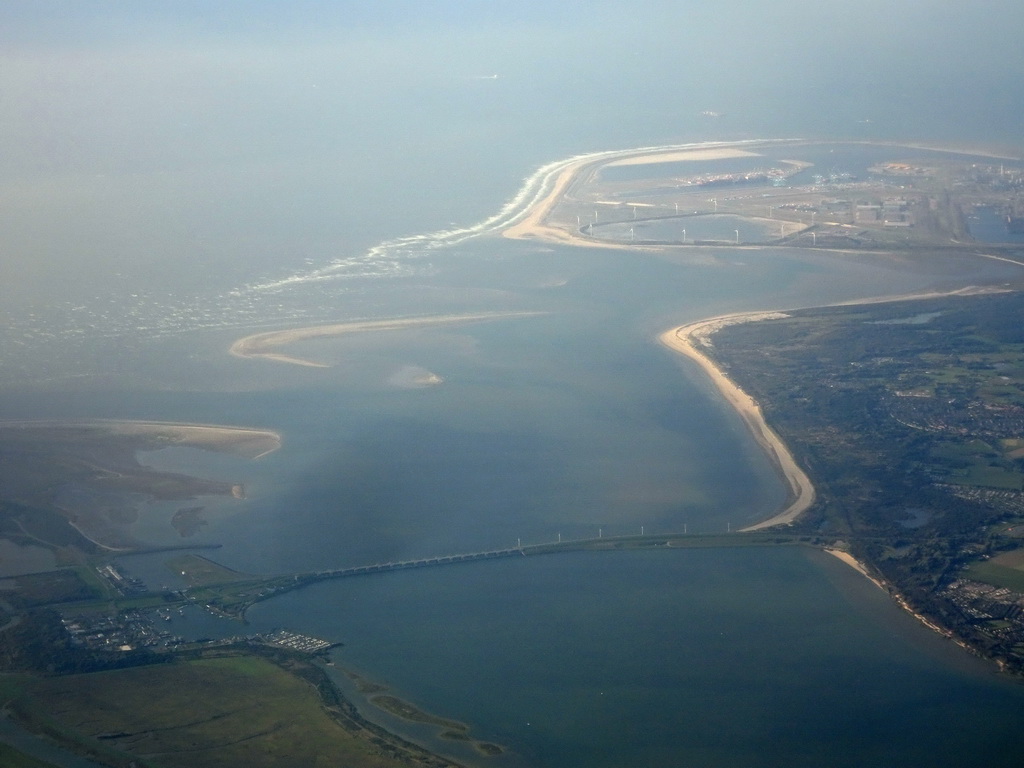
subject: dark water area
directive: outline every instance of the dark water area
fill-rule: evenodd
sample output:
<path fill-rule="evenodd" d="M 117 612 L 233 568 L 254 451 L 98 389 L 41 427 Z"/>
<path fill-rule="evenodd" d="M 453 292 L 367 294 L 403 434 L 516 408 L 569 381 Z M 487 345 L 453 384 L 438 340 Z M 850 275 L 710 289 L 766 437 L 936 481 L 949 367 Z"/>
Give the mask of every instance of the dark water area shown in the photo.
<path fill-rule="evenodd" d="M 1024 688 L 1001 680 L 899 611 L 878 588 L 828 556 L 803 549 L 751 549 L 572 554 L 459 566 L 323 584 L 255 607 L 249 617 L 253 628 L 265 632 L 302 614 L 308 631 L 346 644 L 332 655 L 337 664 L 373 678 L 384 668 L 391 691 L 441 715 L 472 723 L 474 737 L 504 744 L 511 752 L 494 765 L 603 766 L 671 764 L 796 766 L 931 765 L 1016 765 L 1024 754 L 1015 736 Z"/>
<path fill-rule="evenodd" d="M 282 449 L 253 463 L 200 451 L 146 454 L 170 470 L 212 475 L 245 485 L 247 501 L 219 500 L 200 532 L 185 540 L 166 523 L 160 538 L 158 520 L 146 528 L 156 543 L 224 543 L 217 558 L 247 573 L 276 573 L 495 548 L 567 538 L 661 531 L 716 532 L 769 517 L 784 500 L 781 485 L 734 415 L 695 371 L 655 342 L 656 334 L 673 325 L 726 310 L 778 308 L 934 287 L 961 280 L 968 266 L 950 258 L 914 264 L 777 250 L 717 252 L 705 263 L 677 263 L 648 255 L 567 249 L 553 255 L 522 254 L 519 244 L 483 241 L 435 260 L 434 298 L 422 300 L 421 311 L 436 311 L 455 290 L 471 297 L 507 285 L 504 301 L 542 314 L 446 327 L 349 336 L 306 343 L 301 352 L 334 367 L 311 369 L 261 361 L 237 361 L 257 378 L 225 379 L 225 386 L 246 386 L 242 392 L 141 393 L 136 407 L 149 418 L 207 421 L 272 429 L 282 433 Z M 438 385 L 408 388 L 394 383 L 395 374 L 412 366 L 440 377 Z M 986 261 L 971 276 L 1010 274 L 1010 265 Z M 92 407 L 107 416 L 121 398 L 97 393 Z M 225 356 L 217 344 L 207 354 Z"/>
<path fill-rule="evenodd" d="M 663 530 L 718 531 L 770 515 L 784 500 L 780 483 L 738 421 L 699 374 L 653 341 L 665 327 L 723 311 L 798 306 L 980 281 L 1010 280 L 1015 268 L 1003 263 L 932 257 L 925 261 L 778 250 L 715 251 L 705 260 L 579 249 L 525 250 L 521 244 L 484 240 L 435 258 L 435 273 L 416 307 L 426 313 L 462 294 L 465 310 L 501 285 L 499 308 L 513 305 L 545 313 L 463 325 L 306 342 L 302 353 L 335 366 L 324 370 L 239 360 L 252 371 L 240 392 L 147 394 L 147 406 L 163 419 L 205 412 L 281 431 L 283 449 L 254 462 L 225 457 L 207 463 L 202 451 L 147 452 L 143 460 L 178 471 L 226 473 L 246 484 L 246 502 L 225 502 L 191 541 L 223 545 L 199 553 L 247 573 L 285 573 L 597 535 Z M 806 550 L 754 549 L 559 556 L 414 571 L 321 584 L 255 606 L 246 626 L 197 614 L 172 618 L 174 632 L 193 637 L 229 636 L 284 627 L 345 643 L 333 659 L 435 713 L 470 723 L 474 737 L 507 745 L 510 754 L 487 763 L 498 766 L 612 765 L 692 762 L 703 765 L 1016 764 L 1023 755 L 1012 738 L 1024 692 L 902 614 L 885 595 L 840 562 Z M 472 757 L 420 728 L 404 725 L 363 702 L 364 712 L 411 738 L 470 763 Z M 175 583 L 160 554 L 120 559 L 128 571 L 156 584 Z M 438 374 L 442 383 L 417 389 L 388 384 L 394 371 L 410 364 Z M 382 286 L 384 303 L 401 290 Z M 166 541 L 183 541 L 168 527 Z"/>
<path fill-rule="evenodd" d="M 1005 213 L 993 207 L 987 206 L 978 206 L 967 217 L 968 230 L 972 238 L 983 243 L 1011 243 L 1024 244 L 1024 232 L 1015 232 L 1010 230 Z"/>

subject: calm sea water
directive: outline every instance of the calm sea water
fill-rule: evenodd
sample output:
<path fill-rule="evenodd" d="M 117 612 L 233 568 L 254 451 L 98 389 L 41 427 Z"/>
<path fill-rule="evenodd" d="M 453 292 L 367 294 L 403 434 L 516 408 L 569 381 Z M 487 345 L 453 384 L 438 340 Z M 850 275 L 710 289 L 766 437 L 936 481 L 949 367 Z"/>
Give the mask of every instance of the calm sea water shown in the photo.
<path fill-rule="evenodd" d="M 2 418 L 98 416 L 224 423 L 277 429 L 284 437 L 282 450 L 255 463 L 185 451 L 146 454 L 147 464 L 244 482 L 248 500 L 202 499 L 207 525 L 186 541 L 165 522 L 174 505 L 150 505 L 137 532 L 154 543 L 220 543 L 214 559 L 253 573 L 289 572 L 582 536 L 664 530 L 717 531 L 766 517 L 782 503 L 782 487 L 741 426 L 698 375 L 653 340 L 665 327 L 725 311 L 812 305 L 859 297 L 1018 278 L 1009 264 L 944 257 L 909 258 L 727 250 L 656 256 L 451 236 L 496 212 L 534 168 L 570 153 L 716 133 L 665 102 L 617 125 L 607 104 L 584 124 L 524 127 L 524 120 L 490 119 L 460 140 L 444 110 L 423 109 L 418 146 L 361 135 L 371 159 L 395 148 L 389 163 L 357 162 L 339 152 L 311 159 L 294 146 L 266 166 L 232 159 L 223 169 L 149 175 L 143 187 L 106 186 L 106 216 L 139 195 L 141 211 L 131 223 L 145 231 L 173 211 L 174 225 L 144 249 L 136 239 L 109 257 L 111 224 L 86 204 L 106 182 L 89 175 L 64 206 L 74 212 L 53 248 L 74 241 L 120 268 L 115 287 L 70 279 L 60 302 L 14 317 L 4 340 L 7 386 L 0 401 Z M 323 585 L 259 605 L 250 616 L 255 630 L 284 626 L 346 643 L 335 657 L 429 710 L 470 722 L 477 736 L 507 745 L 512 753 L 493 764 L 544 766 L 704 765 L 1019 765 L 1022 693 L 916 626 L 870 585 L 822 556 L 798 550 L 754 549 L 541 558 L 407 573 Z M 296 346 L 295 351 L 334 366 L 317 370 L 233 359 L 224 354 L 232 339 L 255 328 L 363 318 L 484 311 L 540 313 L 473 324 L 341 338 Z M 838 157 L 825 146 L 811 153 L 818 167 L 855 174 L 889 152 L 857 147 Z M 464 127 L 472 114 L 515 111 L 495 93 L 474 92 L 455 97 Z M 126 566 L 155 585 L 175 583 L 159 556 L 125 559 Z M 238 626 L 192 616 L 175 621 L 175 631 L 195 636 L 236 633 Z M 409 388 L 409 372 L 432 372 L 444 380 L 437 387 Z M 226 200 L 216 217 L 194 201 L 195 189 Z"/>
<path fill-rule="evenodd" d="M 346 642 L 334 660 L 373 678 L 383 671 L 394 692 L 473 725 L 474 736 L 504 744 L 511 752 L 494 765 L 572 766 L 691 765 L 713 766 L 1018 765 L 1022 754 L 1017 735 L 1024 688 L 999 680 L 897 609 L 881 591 L 829 556 L 796 548 L 593 554 L 517 560 L 326 584 L 263 604 L 251 611 L 252 627 L 265 631 L 302 617 L 308 630 Z"/>
<path fill-rule="evenodd" d="M 0 61 L 3 125 L 0 150 L 0 419 L 113 417 L 235 424 L 280 430 L 284 447 L 256 463 L 182 450 L 146 454 L 147 464 L 245 483 L 248 500 L 200 499 L 207 525 L 185 540 L 167 523 L 175 504 L 149 504 L 136 533 L 152 543 L 220 543 L 213 557 L 243 571 L 274 573 L 581 535 L 679 529 L 718 531 L 771 514 L 783 500 L 781 486 L 738 422 L 694 372 L 652 341 L 667 326 L 726 311 L 799 306 L 920 289 L 1017 279 L 1009 265 L 959 260 L 720 250 L 677 257 L 557 248 L 461 235 L 499 211 L 537 167 L 578 153 L 663 143 L 790 136 L 1020 142 L 1020 52 L 1011 3 L 983 11 L 938 3 L 925 14 L 868 1 L 840 12 L 824 4 L 640 4 L 514 3 L 248 3 L 195 13 L 190 7 L 96 10 L 85 4 L 8 12 Z M 250 617 L 256 630 L 282 625 L 347 643 L 335 657 L 425 708 L 472 723 L 475 734 L 513 750 L 492 765 L 567 766 L 1020 765 L 1021 694 L 903 616 L 886 597 L 840 564 L 801 549 L 638 553 L 508 561 L 326 584 L 259 605 Z M 318 370 L 230 358 L 225 350 L 243 332 L 324 321 L 485 311 L 541 311 L 537 316 L 297 345 L 295 351 L 334 365 Z M 913 151 L 804 149 L 816 172 L 861 173 L 874 161 L 915 158 Z M 234 634 L 240 627 L 193 612 L 172 623 L 182 635 Z M 123 561 L 154 585 L 175 583 L 161 555 Z M 427 370 L 445 380 L 434 388 L 404 386 Z"/>
<path fill-rule="evenodd" d="M 573 537 L 661 530 L 717 531 L 766 516 L 783 501 L 780 484 L 737 422 L 700 377 L 652 340 L 669 325 L 730 309 L 786 307 L 1015 276 L 1008 264 L 933 257 L 920 261 L 769 251 L 717 252 L 683 262 L 642 254 L 534 247 L 485 238 L 433 257 L 433 274 L 407 306 L 424 313 L 452 306 L 526 309 L 545 313 L 467 325 L 342 338 L 303 345 L 302 353 L 335 365 L 327 369 L 301 369 L 248 360 L 212 369 L 211 382 L 224 391 L 186 392 L 172 370 L 165 373 L 170 391 L 146 396 L 142 405 L 160 418 L 204 418 L 280 429 L 284 448 L 256 462 L 222 458 L 206 467 L 202 451 L 149 452 L 146 462 L 169 469 L 231 475 L 246 482 L 249 500 L 214 502 L 198 541 L 224 544 L 208 555 L 235 568 L 260 573 L 306 570 Z M 1024 692 L 906 617 L 882 593 L 840 563 L 804 549 L 753 549 L 568 556 L 488 563 L 324 584 L 256 606 L 248 629 L 194 615 L 174 621 L 173 631 L 199 637 L 286 627 L 345 643 L 334 660 L 386 685 L 423 708 L 470 723 L 475 735 L 511 749 L 495 766 L 619 766 L 643 764 L 750 765 L 1016 765 L 1024 754 L 1015 742 Z M 366 715 L 466 762 L 480 758 L 368 707 Z M 444 383 L 418 390 L 393 383 L 393 374 L 410 365 L 437 373 Z M 129 569 L 161 584 L 174 583 L 160 556 L 124 559 Z M 179 341 L 202 359 L 219 360 L 225 344 Z M 404 286 L 378 286 L 377 300 L 386 305 L 410 294 Z M 183 541 L 167 527 L 164 541 Z"/>

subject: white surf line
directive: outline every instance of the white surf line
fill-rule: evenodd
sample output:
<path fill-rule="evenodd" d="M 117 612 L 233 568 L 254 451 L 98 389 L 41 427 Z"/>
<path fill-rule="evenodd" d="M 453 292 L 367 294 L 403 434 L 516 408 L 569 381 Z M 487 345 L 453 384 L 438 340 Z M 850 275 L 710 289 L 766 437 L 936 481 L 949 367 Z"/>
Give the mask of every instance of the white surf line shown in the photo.
<path fill-rule="evenodd" d="M 342 270 L 357 263 L 372 263 L 383 258 L 403 256 L 414 257 L 424 252 L 457 245 L 470 239 L 506 228 L 525 217 L 550 194 L 552 186 L 563 171 L 570 166 L 588 164 L 593 162 L 646 154 L 784 143 L 803 140 L 799 139 L 748 139 L 746 140 L 697 142 L 600 151 L 579 154 L 543 165 L 527 178 L 514 196 L 495 214 L 472 226 L 442 230 L 386 240 L 371 248 L 361 257 L 340 258 L 323 267 L 277 280 L 247 286 L 245 290 L 259 293 L 276 291 L 304 284 L 336 279 Z"/>

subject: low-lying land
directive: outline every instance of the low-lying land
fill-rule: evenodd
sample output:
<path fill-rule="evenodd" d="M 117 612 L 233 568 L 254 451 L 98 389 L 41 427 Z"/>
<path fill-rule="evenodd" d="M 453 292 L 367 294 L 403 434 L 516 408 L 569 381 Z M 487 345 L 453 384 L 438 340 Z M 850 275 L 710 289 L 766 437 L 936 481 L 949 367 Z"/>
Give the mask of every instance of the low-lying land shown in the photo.
<path fill-rule="evenodd" d="M 1024 671 L 1024 586 L 1021 574 L 1022 539 L 1017 534 L 1024 519 L 1024 466 L 1019 450 L 1024 432 L 1024 336 L 1016 320 L 1024 310 L 1024 294 L 1007 294 L 798 310 L 787 317 L 725 327 L 716 334 L 709 354 L 754 398 L 810 475 L 818 490 L 818 502 L 789 531 L 831 538 L 857 558 L 908 607 L 975 650 L 1018 672 Z"/>
<path fill-rule="evenodd" d="M 7 704 L 28 727 L 49 734 L 104 764 L 119 767 L 146 765 L 191 768 L 220 766 L 341 765 L 357 768 L 391 768 L 398 765 L 443 768 L 454 764 L 389 735 L 362 719 L 348 703 L 338 697 L 321 669 L 295 655 L 282 652 L 260 654 L 202 650 L 180 657 L 176 662 L 94 674 L 23 680 L 20 693 Z"/>
<path fill-rule="evenodd" d="M 710 536 L 676 534 L 559 542 L 477 556 L 533 556 L 579 550 L 789 545 L 822 546 L 851 562 L 933 626 L 1016 672 L 1024 671 L 1024 344 L 1016 318 L 1024 316 L 1024 298 L 1008 295 L 786 311 L 759 316 L 757 323 L 704 322 L 674 330 L 664 341 L 705 368 L 741 413 L 790 484 L 790 500 L 783 512 L 744 533 Z M 139 464 L 136 453 L 177 444 L 258 458 L 281 445 L 276 433 L 207 425 L 99 421 L 73 424 L 0 424 L 0 537 L 51 551 L 62 569 L 4 580 L 0 594 L 0 669 L 13 673 L 0 680 L 4 702 L 23 722 L 111 766 L 338 764 L 354 766 L 451 765 L 365 722 L 332 685 L 312 652 L 254 637 L 202 645 L 164 636 L 154 618 L 197 607 L 240 619 L 253 603 L 329 578 L 366 577 L 398 567 L 458 567 L 459 557 L 354 570 L 264 576 L 240 573 L 193 554 L 168 559 L 188 586 L 156 592 L 123 576 L 109 558 L 142 545 L 131 534 L 137 496 L 185 502 L 210 494 L 243 496 L 238 484 L 152 470 Z M 669 250 L 697 245 L 745 247 L 738 229 L 726 240 L 697 238 L 694 231 L 718 215 L 754 223 L 769 234 L 760 244 L 859 250 L 955 249 L 1020 263 L 1020 255 L 1009 247 L 972 245 L 965 222 L 972 205 L 1009 206 L 1007 191 L 1022 188 L 1022 177 L 951 160 L 923 168 L 899 162 L 899 148 L 865 180 L 836 177 L 787 187 L 808 165 L 787 155 L 775 143 L 772 158 L 746 173 L 709 174 L 685 169 L 710 160 L 755 161 L 763 147 L 616 153 L 557 165 L 542 196 L 503 233 L 507 236 L 602 247 Z M 329 325 L 254 334 L 234 342 L 232 355 L 309 366 L 324 364 L 283 352 L 289 344 L 346 334 L 482 321 L 511 315 L 492 313 Z M 442 728 L 447 739 L 472 742 L 465 727 L 376 689 L 364 691 L 372 703 L 400 717 Z M 203 507 L 188 502 L 170 523 L 185 537 L 202 526 Z M 0 753 L 0 761 L 32 766 L 31 758 Z M 286 633 L 316 649 L 331 643 Z M 496 745 L 474 742 L 484 756 L 501 752 Z"/>
<path fill-rule="evenodd" d="M 244 489 L 237 482 L 207 479 L 153 469 L 138 462 L 138 453 L 176 446 L 191 447 L 257 459 L 280 448 L 280 436 L 271 431 L 211 425 L 109 420 L 67 423 L 33 422 L 8 422 L 0 425 L 0 534 L 15 543 L 46 547 L 57 554 L 60 562 L 79 562 L 101 550 L 125 551 L 146 546 L 132 534 L 141 499 L 187 502 L 203 496 L 243 497 Z M 184 537 L 202 525 L 202 508 L 194 505 L 180 510 L 178 520 L 171 521 Z"/>
<path fill-rule="evenodd" d="M 718 149 L 656 149 L 612 157 L 587 157 L 562 166 L 532 210 L 503 230 L 504 237 L 583 246 L 666 251 L 697 246 L 792 246 L 849 250 L 901 251 L 909 249 L 962 250 L 973 243 L 967 219 L 978 207 L 993 207 L 1008 216 L 1020 218 L 1018 194 L 1023 173 L 1017 164 L 1007 169 L 994 158 L 986 165 L 953 150 L 941 149 L 923 165 L 902 159 L 911 147 L 891 146 L 892 160 L 875 163 L 864 176 L 829 168 L 816 169 L 800 155 L 813 142 L 781 141 Z M 709 170 L 705 160 L 743 160 L 739 170 Z M 998 244 L 986 243 L 984 252 L 994 254 L 1005 250 Z"/>
<path fill-rule="evenodd" d="M 774 312 L 747 323 L 717 323 L 690 331 L 702 331 L 700 353 L 754 400 L 818 492 L 815 500 L 796 521 L 776 529 L 714 536 L 681 535 L 637 536 L 533 545 L 511 554 L 531 556 L 583 549 L 600 550 L 657 547 L 811 545 L 839 550 L 926 622 L 1012 671 L 1024 671 L 1024 335 L 1013 319 L 1024 315 L 1024 294 L 1010 292 Z M 138 596 L 94 566 L 15 578 L 4 591 L 5 615 L 17 621 L 0 634 L 0 655 L 5 669 L 56 672 L 78 676 L 26 681 L 23 716 L 41 726 L 39 714 L 55 703 L 47 730 L 77 741 L 83 749 L 139 757 L 160 750 L 176 755 L 174 744 L 150 742 L 179 708 L 172 694 L 162 703 L 134 701 L 132 712 L 116 711 L 110 723 L 85 722 L 85 713 L 107 701 L 106 676 L 120 675 L 117 689 L 161 690 L 188 675 L 192 687 L 250 690 L 254 681 L 288 711 L 305 713 L 303 726 L 278 718 L 272 728 L 253 720 L 250 742 L 236 743 L 226 736 L 246 706 L 243 699 L 217 703 L 217 713 L 195 718 L 184 731 L 201 747 L 188 764 L 203 765 L 195 755 L 259 762 L 245 750 L 260 749 L 277 756 L 305 741 L 347 758 L 353 766 L 436 760 L 360 721 L 327 682 L 314 661 L 249 642 L 229 649 L 232 661 L 196 663 L 203 654 L 193 645 L 154 647 L 143 645 L 147 630 L 129 637 L 137 612 L 196 604 L 239 617 L 254 602 L 343 573 L 324 572 L 261 577 L 231 571 L 206 558 L 186 554 L 170 561 L 191 586 L 179 592 Z M 132 649 L 115 652 L 72 644 L 59 615 L 111 627 L 110 641 Z M 464 740 L 466 731 L 378 690 L 378 705 L 393 713 L 443 727 L 450 738 Z M 294 687 L 266 665 L 266 653 L 284 653 L 274 663 L 303 679 L 314 678 L 326 704 L 301 703 Z M 330 732 L 345 737 L 328 747 Z"/>
<path fill-rule="evenodd" d="M 741 322 L 752 322 L 786 316 L 775 312 L 764 313 L 754 312 L 719 317 L 671 329 L 658 338 L 664 345 L 694 361 L 711 380 L 725 400 L 734 408 L 781 475 L 788 488 L 788 497 L 784 508 L 775 516 L 744 529 L 753 531 L 793 522 L 813 504 L 815 495 L 813 484 L 794 459 L 788 448 L 766 422 L 757 402 L 732 382 L 708 357 L 703 350 L 710 346 L 710 334 L 726 326 Z"/>

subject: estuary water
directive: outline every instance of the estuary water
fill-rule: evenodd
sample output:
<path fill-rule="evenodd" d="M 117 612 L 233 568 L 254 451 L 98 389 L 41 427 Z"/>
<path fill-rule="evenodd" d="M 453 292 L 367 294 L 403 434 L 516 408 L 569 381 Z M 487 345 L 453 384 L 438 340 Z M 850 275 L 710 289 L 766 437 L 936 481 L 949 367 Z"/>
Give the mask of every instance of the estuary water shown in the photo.
<path fill-rule="evenodd" d="M 1020 144 L 1019 12 L 1004 0 L 966 15 L 956 3 L 933 3 L 927 15 L 871 0 L 840 9 L 826 4 L 668 3 L 633 3 L 335 3 L 171 4 L 9 6 L 0 49 L 0 267 L 0 419 L 143 419 L 253 426 L 280 431 L 282 448 L 256 461 L 178 449 L 145 453 L 146 465 L 241 483 L 247 495 L 145 504 L 133 533 L 154 545 L 221 545 L 196 552 L 252 574 L 286 573 L 585 536 L 676 530 L 715 532 L 768 517 L 783 502 L 783 487 L 737 419 L 696 372 L 654 341 L 668 327 L 724 312 L 817 305 L 861 297 L 1019 280 L 1016 266 L 947 255 L 900 256 L 727 248 L 658 254 L 509 242 L 494 233 L 540 193 L 566 158 L 640 146 L 807 136 Z M 906 617 L 873 585 L 823 554 L 796 549 L 743 549 L 526 558 L 321 584 L 256 606 L 248 628 L 193 610 L 171 619 L 174 633 L 198 638 L 283 627 L 344 643 L 333 659 L 435 714 L 467 721 L 474 736 L 506 746 L 505 756 L 486 759 L 362 703 L 365 715 L 466 763 L 501 766 L 1019 766 L 1024 693 Z M 244 334 L 330 322 L 508 312 L 492 320 L 309 340 L 286 350 L 326 368 L 229 357 L 230 344 Z M 800 150 L 813 165 L 791 181 L 811 184 L 814 173 L 862 174 L 876 162 L 926 159 L 923 149 L 824 143 Z M 164 554 L 122 558 L 125 569 L 156 586 L 178 584 Z M 4 572 L 50 565 L 41 552 L 3 550 Z M 712 231 L 686 235 L 728 241 L 740 226 L 712 219 Z M 687 171 L 743 170 L 762 161 L 746 159 Z M 170 524 L 178 508 L 196 508 L 190 527 Z"/>
<path fill-rule="evenodd" d="M 765 518 L 784 501 L 782 485 L 735 417 L 696 371 L 654 341 L 659 330 L 723 311 L 783 308 L 1017 278 L 1016 266 L 938 254 L 916 259 L 778 249 L 699 250 L 673 255 L 534 245 L 484 236 L 433 254 L 430 276 L 364 285 L 359 300 L 418 316 L 487 309 L 534 313 L 452 325 L 348 335 L 297 344 L 286 351 L 328 365 L 318 368 L 225 358 L 225 336 L 206 332 L 166 342 L 152 370 L 136 369 L 140 381 L 159 376 L 166 387 L 132 406 L 164 419 L 213 420 L 272 428 L 282 432 L 282 450 L 253 462 L 178 450 L 145 454 L 149 466 L 223 476 L 245 484 L 248 499 L 211 501 L 205 526 L 190 539 L 148 517 L 147 535 L 159 543 L 217 543 L 222 548 L 201 553 L 240 571 L 286 573 L 590 536 L 662 531 L 716 532 Z M 861 576 L 825 555 L 810 550 L 756 548 L 563 555 L 404 572 L 322 584 L 255 606 L 246 627 L 193 614 L 172 620 L 171 630 L 194 638 L 288 628 L 345 644 L 332 653 L 340 683 L 348 668 L 435 714 L 468 722 L 475 738 L 502 744 L 507 754 L 493 759 L 380 711 L 351 691 L 367 717 L 465 763 L 502 766 L 751 765 L 1016 765 L 1024 754 L 1015 739 L 1024 689 L 995 677 L 992 669 L 918 624 Z M 162 554 L 122 559 L 127 569 L 153 583 L 175 584 Z M 174 349 L 208 365 L 205 391 L 185 381 L 193 374 L 158 364 Z M 432 373 L 434 384 L 412 385 L 407 370 Z"/>
<path fill-rule="evenodd" d="M 1017 736 L 1024 689 L 1001 680 L 900 611 L 885 594 L 843 564 L 813 550 L 755 549 L 590 553 L 452 567 L 314 587 L 255 607 L 250 616 L 253 627 L 264 631 L 303 616 L 310 631 L 347 642 L 333 656 L 337 663 L 374 679 L 384 669 L 392 692 L 472 725 L 472 736 L 507 746 L 507 756 L 472 760 L 472 752 L 437 739 L 425 743 L 469 762 L 513 766 L 581 766 L 684 765 L 717 766 L 1016 765 L 1021 757 Z"/>

